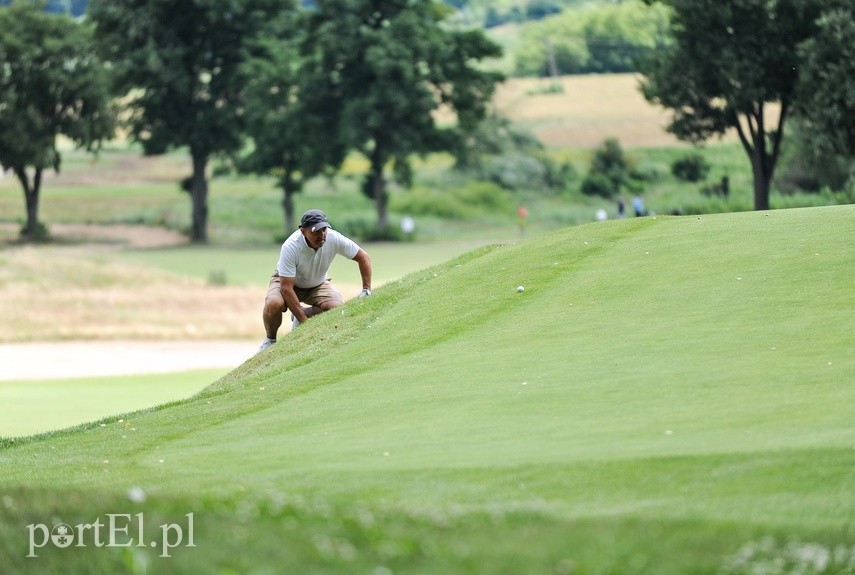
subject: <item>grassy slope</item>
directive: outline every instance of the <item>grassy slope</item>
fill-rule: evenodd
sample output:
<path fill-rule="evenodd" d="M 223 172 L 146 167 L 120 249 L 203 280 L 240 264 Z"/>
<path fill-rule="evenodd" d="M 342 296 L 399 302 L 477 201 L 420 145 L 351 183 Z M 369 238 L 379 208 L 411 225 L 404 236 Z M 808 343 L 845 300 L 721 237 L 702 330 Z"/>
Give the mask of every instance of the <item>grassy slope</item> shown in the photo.
<path fill-rule="evenodd" d="M 797 553 L 784 545 L 790 539 L 815 542 L 821 550 L 848 544 L 855 507 L 855 431 L 851 410 L 855 394 L 855 291 L 855 206 L 697 217 L 632 219 L 578 227 L 514 245 L 485 248 L 382 288 L 372 298 L 320 317 L 190 401 L 62 434 L 6 445 L 0 452 L 0 572 L 130 572 L 154 561 L 158 572 L 371 572 L 380 566 L 397 573 L 696 573 L 717 572 L 738 556 L 755 565 Z M 39 559 L 26 559 L 26 523 L 93 522 L 101 513 L 147 513 L 146 528 L 196 512 L 196 548 L 177 549 L 171 559 L 159 559 L 147 548 L 43 550 Z M 134 485 L 150 494 L 144 504 L 130 503 L 123 494 Z"/>

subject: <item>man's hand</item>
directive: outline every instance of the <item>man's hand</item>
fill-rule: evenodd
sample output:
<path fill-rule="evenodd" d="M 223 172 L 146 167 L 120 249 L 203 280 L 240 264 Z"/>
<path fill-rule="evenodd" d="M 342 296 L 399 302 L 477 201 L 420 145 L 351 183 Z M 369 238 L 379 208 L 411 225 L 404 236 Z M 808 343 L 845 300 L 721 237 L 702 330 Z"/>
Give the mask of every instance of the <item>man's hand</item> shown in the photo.
<path fill-rule="evenodd" d="M 371 295 L 371 289 L 367 288 L 363 288 L 360 292 L 357 297 L 359 298 L 363 298 Z"/>

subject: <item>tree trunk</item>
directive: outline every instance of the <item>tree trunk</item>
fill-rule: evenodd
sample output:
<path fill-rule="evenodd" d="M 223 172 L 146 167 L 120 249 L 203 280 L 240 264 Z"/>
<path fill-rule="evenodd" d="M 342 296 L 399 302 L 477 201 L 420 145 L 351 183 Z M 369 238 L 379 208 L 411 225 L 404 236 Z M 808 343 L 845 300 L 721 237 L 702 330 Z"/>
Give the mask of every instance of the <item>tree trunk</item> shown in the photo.
<path fill-rule="evenodd" d="M 31 185 L 25 167 L 14 168 L 14 172 L 23 188 L 25 197 L 25 204 L 27 216 L 26 223 L 21 232 L 21 237 L 26 239 L 35 240 L 39 239 L 39 224 L 38 215 L 40 190 L 42 171 L 39 167 L 35 169 L 32 185 Z"/>
<path fill-rule="evenodd" d="M 384 235 L 388 228 L 387 204 L 385 194 L 385 183 L 382 168 L 378 171 L 373 173 L 373 191 L 377 215 L 377 231 L 381 236 Z"/>
<path fill-rule="evenodd" d="M 764 150 L 757 150 L 756 147 L 752 159 L 753 186 L 754 198 L 754 210 L 768 210 L 770 206 L 769 202 L 770 184 L 770 179 L 765 168 L 766 162 L 764 156 Z"/>
<path fill-rule="evenodd" d="M 385 190 L 384 170 L 385 158 L 378 145 L 372 154 L 371 159 L 371 167 L 372 193 L 375 204 L 377 215 L 377 231 L 380 236 L 384 235 L 388 228 L 387 204 Z"/>
<path fill-rule="evenodd" d="M 766 134 L 761 104 L 754 113 L 745 115 L 745 126 L 736 118 L 735 125 L 742 145 L 751 162 L 753 181 L 754 210 L 769 210 L 769 194 L 771 179 L 771 172 L 777 158 L 768 156 L 766 148 Z"/>
<path fill-rule="evenodd" d="M 285 219 L 284 223 L 286 236 L 291 234 L 296 228 L 294 208 L 294 200 L 295 188 L 286 181 L 282 182 L 283 196 L 283 204 Z"/>
<path fill-rule="evenodd" d="M 205 172 L 208 159 L 207 155 L 202 153 L 192 152 L 192 157 L 193 171 L 190 189 L 192 208 L 192 224 L 190 234 L 191 241 L 195 243 L 208 243 L 207 228 L 207 223 L 208 209 L 207 204 L 208 186 Z"/>

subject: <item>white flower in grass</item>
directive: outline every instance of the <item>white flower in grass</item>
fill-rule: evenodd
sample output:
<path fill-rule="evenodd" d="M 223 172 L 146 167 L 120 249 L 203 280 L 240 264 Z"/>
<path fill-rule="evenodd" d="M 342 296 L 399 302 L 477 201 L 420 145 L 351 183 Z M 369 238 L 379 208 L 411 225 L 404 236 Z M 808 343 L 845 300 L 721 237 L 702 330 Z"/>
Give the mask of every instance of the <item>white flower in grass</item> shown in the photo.
<path fill-rule="evenodd" d="M 135 486 L 129 489 L 127 493 L 129 500 L 135 503 L 143 503 L 146 498 L 146 493 L 141 487 Z"/>

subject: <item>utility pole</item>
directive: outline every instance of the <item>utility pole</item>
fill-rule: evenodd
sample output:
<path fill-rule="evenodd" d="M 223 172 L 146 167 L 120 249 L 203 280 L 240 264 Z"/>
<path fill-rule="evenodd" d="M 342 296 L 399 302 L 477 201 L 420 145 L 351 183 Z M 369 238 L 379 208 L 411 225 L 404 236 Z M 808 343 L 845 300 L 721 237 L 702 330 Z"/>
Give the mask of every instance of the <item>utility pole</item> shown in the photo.
<path fill-rule="evenodd" d="M 562 92 L 563 88 L 560 83 L 558 77 L 558 70 L 554 52 L 554 48 L 550 38 L 548 36 L 545 40 L 545 44 L 549 74 L 551 80 L 551 85 L 550 90 L 556 92 Z"/>

